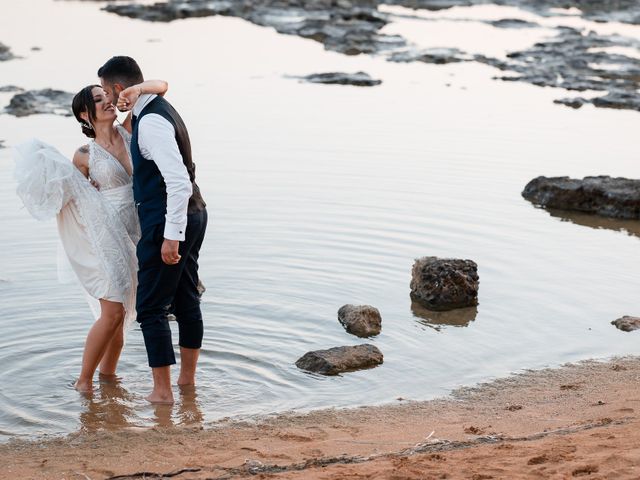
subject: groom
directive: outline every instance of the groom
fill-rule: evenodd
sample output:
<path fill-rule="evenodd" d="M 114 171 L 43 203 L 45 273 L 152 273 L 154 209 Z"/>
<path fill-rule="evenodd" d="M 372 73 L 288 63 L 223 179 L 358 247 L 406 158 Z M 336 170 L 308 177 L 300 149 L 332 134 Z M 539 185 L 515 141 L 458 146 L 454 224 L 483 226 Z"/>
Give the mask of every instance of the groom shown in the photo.
<path fill-rule="evenodd" d="M 137 320 L 141 325 L 149 363 L 153 373 L 154 389 L 146 399 L 153 403 L 173 403 L 169 366 L 176 363 L 167 316 L 171 308 L 178 322 L 181 365 L 178 385 L 195 385 L 195 372 L 203 336 L 203 326 L 198 289 L 198 258 L 207 223 L 205 203 L 195 182 L 195 171 L 187 129 L 177 111 L 161 96 L 145 94 L 139 96 L 133 107 L 131 149 L 133 168 L 133 189 L 142 235 L 137 247 L 138 267 Z M 142 73 L 134 59 L 124 56 L 116 56 L 107 61 L 98 71 L 102 86 L 115 106 L 121 90 L 144 81 Z"/>

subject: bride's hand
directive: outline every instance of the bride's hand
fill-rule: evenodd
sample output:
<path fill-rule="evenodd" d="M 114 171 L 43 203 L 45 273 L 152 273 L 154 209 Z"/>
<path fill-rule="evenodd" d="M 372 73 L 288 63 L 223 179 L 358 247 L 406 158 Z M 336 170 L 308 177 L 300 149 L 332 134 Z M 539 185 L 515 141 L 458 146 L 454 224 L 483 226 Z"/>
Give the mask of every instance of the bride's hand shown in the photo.
<path fill-rule="evenodd" d="M 116 107 L 122 112 L 131 110 L 136 102 L 138 98 L 142 93 L 142 89 L 138 84 L 133 86 L 129 87 L 120 92 Z"/>

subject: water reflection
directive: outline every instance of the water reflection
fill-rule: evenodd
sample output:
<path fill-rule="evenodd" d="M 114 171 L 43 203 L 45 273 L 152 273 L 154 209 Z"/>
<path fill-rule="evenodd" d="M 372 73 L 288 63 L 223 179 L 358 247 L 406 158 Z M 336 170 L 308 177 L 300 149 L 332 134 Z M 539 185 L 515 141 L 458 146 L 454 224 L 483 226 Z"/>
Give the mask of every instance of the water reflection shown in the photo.
<path fill-rule="evenodd" d="M 88 432 L 94 432 L 100 430 L 116 430 L 126 427 L 132 426 L 131 419 L 135 418 L 133 406 L 134 404 L 134 398 L 121 384 L 120 378 L 116 376 L 106 376 L 100 375 L 99 384 L 92 394 L 86 396 L 85 410 L 80 415 L 81 429 Z"/>
<path fill-rule="evenodd" d="M 562 221 L 571 223 L 596 229 L 603 229 L 612 230 L 620 232 L 624 232 L 631 236 L 640 237 L 640 221 L 636 220 L 628 220 L 604 217 L 594 214 L 556 209 L 544 209 L 553 217 L 559 218 Z"/>
<path fill-rule="evenodd" d="M 411 310 L 417 322 L 423 325 L 439 331 L 444 327 L 450 326 L 457 327 L 465 327 L 469 326 L 470 322 L 474 321 L 478 312 L 477 306 L 457 309 L 449 311 L 433 311 L 426 308 L 416 301 L 412 300 L 411 305 Z"/>

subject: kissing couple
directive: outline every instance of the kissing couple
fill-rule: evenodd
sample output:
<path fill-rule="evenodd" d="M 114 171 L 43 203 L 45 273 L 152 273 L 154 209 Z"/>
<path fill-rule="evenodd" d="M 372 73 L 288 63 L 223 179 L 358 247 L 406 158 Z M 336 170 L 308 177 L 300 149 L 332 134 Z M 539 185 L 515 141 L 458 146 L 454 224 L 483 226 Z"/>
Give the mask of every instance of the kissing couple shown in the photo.
<path fill-rule="evenodd" d="M 96 369 L 103 376 L 114 376 L 123 346 L 126 327 L 136 319 L 140 325 L 153 378 L 153 391 L 145 398 L 152 403 L 173 403 L 170 368 L 176 361 L 167 314 L 174 314 L 179 328 L 180 366 L 178 385 L 195 385 L 196 367 L 203 339 L 203 321 L 200 306 L 198 259 L 207 224 L 206 206 L 195 180 L 195 170 L 188 131 L 179 114 L 163 96 L 167 90 L 167 83 L 159 80 L 144 81 L 142 71 L 133 58 L 115 55 L 98 70 L 101 85 L 88 85 L 73 97 L 72 111 L 89 141 L 75 152 L 72 162 L 49 144 L 33 139 L 16 147 L 18 193 L 29 212 L 39 220 L 56 216 L 60 239 L 71 267 L 87 293 L 94 312 L 98 317 L 87 334 L 80 375 L 74 386 L 78 391 L 91 393 Z M 122 125 L 117 122 L 116 108 L 129 112 Z"/>

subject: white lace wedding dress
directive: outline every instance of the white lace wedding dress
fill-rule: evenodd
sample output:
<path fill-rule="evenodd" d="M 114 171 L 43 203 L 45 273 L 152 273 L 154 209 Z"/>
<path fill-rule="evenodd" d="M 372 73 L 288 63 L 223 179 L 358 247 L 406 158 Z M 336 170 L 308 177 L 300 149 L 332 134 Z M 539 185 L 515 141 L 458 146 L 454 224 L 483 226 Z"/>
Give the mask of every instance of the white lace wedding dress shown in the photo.
<path fill-rule="evenodd" d="M 137 285 L 137 263 L 135 247 L 140 237 L 140 226 L 134 204 L 131 178 L 119 161 L 94 141 L 89 142 L 89 176 L 100 186 L 98 191 L 70 161 L 53 147 L 35 138 L 17 147 L 16 176 L 18 183 L 17 193 L 30 213 L 37 219 L 47 219 L 56 215 L 60 239 L 69 262 L 82 286 L 93 300 L 89 302 L 94 314 L 99 315 L 98 298 L 123 303 L 126 311 L 125 326 L 130 325 L 135 318 L 135 296 Z M 122 135 L 129 154 L 130 136 L 122 126 L 117 126 L 118 132 Z"/>

